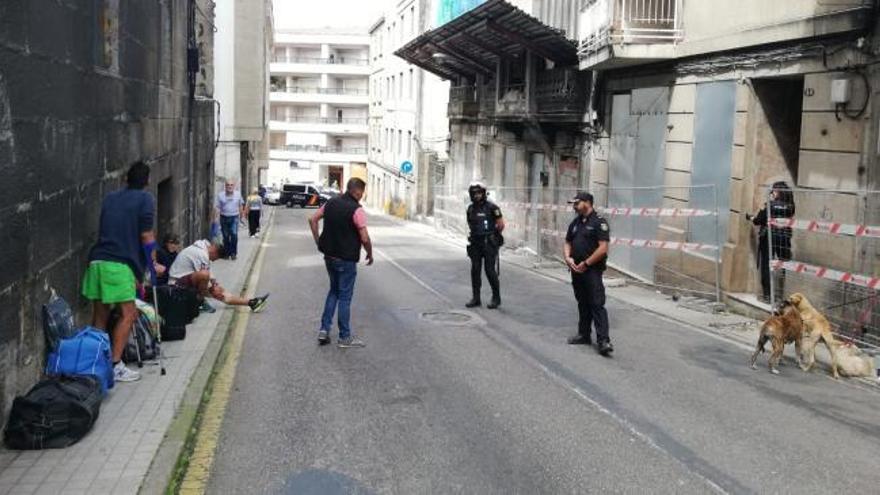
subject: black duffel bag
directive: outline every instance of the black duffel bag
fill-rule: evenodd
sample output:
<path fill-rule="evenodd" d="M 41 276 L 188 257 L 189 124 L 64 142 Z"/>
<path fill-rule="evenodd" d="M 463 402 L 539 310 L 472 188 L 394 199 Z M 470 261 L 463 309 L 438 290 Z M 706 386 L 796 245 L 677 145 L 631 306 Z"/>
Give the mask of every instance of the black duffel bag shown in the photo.
<path fill-rule="evenodd" d="M 63 448 L 74 444 L 84 437 L 91 429 L 98 417 L 102 398 L 101 386 L 97 378 L 92 376 L 59 376 L 45 379 L 38 383 L 24 396 L 19 396 L 14 399 L 9 418 L 4 431 L 4 442 L 8 448 L 20 450 L 35 450 L 53 448 Z"/>

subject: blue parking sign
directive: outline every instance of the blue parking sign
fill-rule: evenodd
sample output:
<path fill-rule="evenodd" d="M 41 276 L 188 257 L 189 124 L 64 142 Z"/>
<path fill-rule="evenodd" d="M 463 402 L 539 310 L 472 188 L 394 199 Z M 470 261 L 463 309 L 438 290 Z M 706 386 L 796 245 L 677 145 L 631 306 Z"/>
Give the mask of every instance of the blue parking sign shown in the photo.
<path fill-rule="evenodd" d="M 412 173 L 413 169 L 413 164 L 409 161 L 405 161 L 401 163 L 400 169 L 401 173 L 408 174 Z"/>

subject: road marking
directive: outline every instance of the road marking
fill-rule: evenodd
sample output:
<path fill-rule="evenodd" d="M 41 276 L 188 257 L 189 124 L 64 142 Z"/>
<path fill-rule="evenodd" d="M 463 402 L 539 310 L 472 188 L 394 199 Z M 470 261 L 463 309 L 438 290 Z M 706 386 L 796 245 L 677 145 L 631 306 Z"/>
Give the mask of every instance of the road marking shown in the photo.
<path fill-rule="evenodd" d="M 570 392 L 577 398 L 594 408 L 602 414 L 606 415 L 632 435 L 642 441 L 651 448 L 674 460 L 688 472 L 705 482 L 713 491 L 724 494 L 729 492 L 702 473 L 692 468 L 667 449 L 660 445 L 649 435 L 642 432 L 628 420 L 603 405 L 591 397 L 579 387 L 567 379 L 552 371 L 538 360 L 510 342 L 503 335 L 489 329 L 489 325 L 485 324 L 480 326 L 484 332 L 491 331 L 498 335 L 488 337 L 524 358 L 551 380 Z M 451 305 L 452 301 L 391 258 L 389 255 L 374 249 L 378 253 L 387 261 L 405 275 L 436 296 Z M 540 275 L 530 270 L 524 269 L 530 273 Z"/>
<path fill-rule="evenodd" d="M 209 395 L 197 428 L 195 443 L 189 462 L 178 492 L 185 495 L 205 494 L 212 469 L 224 417 L 229 402 L 244 339 L 250 316 L 250 311 L 240 311 L 236 313 L 229 341 L 226 345 L 225 353 L 217 371 L 210 389 L 206 391 Z M 245 293 L 252 294 L 258 283 L 266 249 L 275 223 L 269 225 L 261 241 L 254 264 L 245 284 Z"/>

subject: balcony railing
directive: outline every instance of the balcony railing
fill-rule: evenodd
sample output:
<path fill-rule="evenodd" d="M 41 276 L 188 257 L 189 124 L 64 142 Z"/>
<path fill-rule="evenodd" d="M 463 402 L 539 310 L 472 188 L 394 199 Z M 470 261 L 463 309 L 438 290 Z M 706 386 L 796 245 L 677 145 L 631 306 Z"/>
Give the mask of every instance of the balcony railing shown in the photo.
<path fill-rule="evenodd" d="M 586 107 L 586 99 L 589 90 L 586 86 L 581 72 L 575 68 L 555 68 L 538 73 L 535 95 L 539 114 L 570 115 L 579 117 L 583 115 Z"/>
<path fill-rule="evenodd" d="M 482 86 L 479 90 L 479 113 L 482 118 L 490 118 L 494 117 L 495 113 L 496 85 L 494 81 Z"/>
<path fill-rule="evenodd" d="M 287 116 L 275 115 L 271 120 L 290 123 L 302 123 L 325 124 L 344 124 L 367 125 L 368 121 L 368 117 L 343 118 L 345 117 L 323 117 L 301 116 Z"/>
<path fill-rule="evenodd" d="M 306 64 L 324 64 L 347 65 L 353 65 L 364 66 L 369 64 L 369 60 L 365 59 L 345 57 L 331 57 L 327 58 L 317 57 L 306 57 L 279 55 L 275 55 L 272 62 L 279 63 Z"/>
<path fill-rule="evenodd" d="M 680 14 L 681 10 L 681 0 L 589 0 L 580 13 L 579 54 L 585 56 L 595 52 L 610 44 L 646 44 L 673 43 L 681 39 L 682 35 Z"/>
<path fill-rule="evenodd" d="M 275 85 L 271 85 L 271 92 L 281 92 L 301 94 L 323 94 L 340 95 L 363 96 L 367 96 L 369 92 L 365 89 L 331 88 L 309 87 L 290 87 Z"/>
<path fill-rule="evenodd" d="M 271 149 L 274 151 L 301 152 L 321 153 L 352 154 L 362 155 L 367 153 L 367 147 L 341 147 L 329 146 L 307 145 L 284 145 L 286 146 L 274 147 Z"/>
<path fill-rule="evenodd" d="M 448 115 L 453 118 L 472 117 L 476 117 L 479 108 L 476 87 L 472 85 L 467 85 L 463 86 L 455 86 L 450 88 L 448 107 L 447 111 Z"/>

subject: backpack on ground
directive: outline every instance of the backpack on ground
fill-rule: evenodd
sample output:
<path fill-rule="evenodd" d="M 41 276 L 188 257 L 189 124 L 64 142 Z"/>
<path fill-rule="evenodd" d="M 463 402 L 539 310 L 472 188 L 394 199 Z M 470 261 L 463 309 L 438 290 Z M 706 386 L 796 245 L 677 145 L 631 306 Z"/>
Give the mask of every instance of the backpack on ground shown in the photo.
<path fill-rule="evenodd" d="M 14 398 L 9 418 L 4 431 L 4 442 L 10 449 L 27 450 L 67 447 L 79 441 L 89 432 L 98 417 L 102 396 L 101 386 L 97 378 L 90 376 L 62 376 L 48 378 L 38 383 L 25 395 Z"/>
<path fill-rule="evenodd" d="M 113 387 L 114 381 L 110 340 L 107 333 L 90 327 L 85 327 L 72 337 L 60 340 L 56 349 L 47 356 L 46 374 L 53 376 L 74 376 L 89 375 L 94 376 L 99 380 L 103 394 Z"/>
<path fill-rule="evenodd" d="M 47 350 L 51 351 L 55 350 L 60 340 L 75 335 L 78 330 L 75 326 L 73 311 L 67 301 L 57 295 L 53 288 L 48 302 L 42 306 L 42 322 L 47 345 Z"/>
<path fill-rule="evenodd" d="M 180 340 L 185 338 L 187 325 L 199 314 L 199 302 L 197 294 L 194 290 L 171 286 L 157 287 L 158 310 L 162 319 L 161 336 L 163 341 Z"/>
<path fill-rule="evenodd" d="M 143 313 L 139 312 L 137 318 L 134 323 L 125 348 L 124 347 L 122 358 L 125 363 L 137 363 L 138 367 L 142 367 L 144 361 L 150 361 L 158 359 L 159 353 L 159 344 L 152 330 L 152 321 Z"/>

